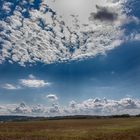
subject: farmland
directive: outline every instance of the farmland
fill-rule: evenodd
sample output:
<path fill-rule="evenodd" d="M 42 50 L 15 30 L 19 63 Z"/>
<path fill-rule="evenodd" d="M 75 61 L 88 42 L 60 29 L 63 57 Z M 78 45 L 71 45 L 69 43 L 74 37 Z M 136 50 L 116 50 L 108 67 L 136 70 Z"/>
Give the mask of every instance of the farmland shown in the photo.
<path fill-rule="evenodd" d="M 74 119 L 50 120 L 30 121 L 12 122 L 8 122 L 0 123 L 0 140 L 140 140 L 140 118 L 132 117 L 130 118 L 112 118 L 92 119 Z"/>

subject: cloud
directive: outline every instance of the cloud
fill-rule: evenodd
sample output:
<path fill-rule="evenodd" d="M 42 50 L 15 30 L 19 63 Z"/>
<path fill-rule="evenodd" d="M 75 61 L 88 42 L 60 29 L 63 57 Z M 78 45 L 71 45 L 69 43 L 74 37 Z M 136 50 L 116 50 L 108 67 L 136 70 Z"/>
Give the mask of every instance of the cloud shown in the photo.
<path fill-rule="evenodd" d="M 16 90 L 22 88 L 19 86 L 17 86 L 7 83 L 3 85 L 2 84 L 2 88 L 9 90 Z"/>
<path fill-rule="evenodd" d="M 139 42 L 140 40 L 140 34 L 138 29 L 137 31 L 133 32 L 128 36 L 126 38 L 127 41 L 133 42 L 134 41 Z"/>
<path fill-rule="evenodd" d="M 3 9 L 7 14 L 11 12 L 11 9 L 12 3 L 8 2 L 4 2 L 2 7 L 2 11 Z"/>
<path fill-rule="evenodd" d="M 97 12 L 98 13 L 91 13 L 89 19 L 90 20 L 94 21 L 92 20 L 96 19 L 94 20 L 108 21 L 112 22 L 113 21 L 117 20 L 118 16 L 118 14 L 111 10 L 110 11 L 108 7 L 101 7 L 97 5 L 96 4 Z"/>
<path fill-rule="evenodd" d="M 56 95 L 52 94 L 49 94 L 46 96 L 49 100 L 54 101 L 58 100 L 58 97 Z"/>
<path fill-rule="evenodd" d="M 104 98 L 105 99 L 94 98 L 96 99 L 90 99 L 86 100 L 81 103 L 74 103 L 74 106 L 70 106 L 71 113 L 76 112 L 76 114 L 85 114 L 94 115 L 92 114 L 101 115 L 107 115 L 122 114 L 126 113 L 130 114 L 137 113 L 135 114 L 139 113 L 138 111 L 140 107 L 140 102 L 134 99 L 129 98 L 125 98 L 118 101 L 116 100 L 108 100 Z"/>
<path fill-rule="evenodd" d="M 129 114 L 134 115 L 139 114 L 140 106 L 140 100 L 138 99 L 129 98 L 125 98 L 118 100 L 112 100 L 104 98 L 104 99 L 97 98 L 93 99 L 92 98 L 87 100 L 77 103 L 79 102 L 72 101 L 68 104 L 70 105 L 61 106 L 61 104 L 59 103 L 53 103 L 53 104 L 49 106 L 43 105 L 27 105 L 27 104 L 23 102 L 19 104 L 10 104 L 0 105 L 0 113 L 1 115 L 10 114 L 30 115 L 41 116 L 55 116 L 60 115 L 58 116 L 69 115 L 114 115 Z"/>
<path fill-rule="evenodd" d="M 125 27 L 124 25 L 138 19 L 127 14 L 130 9 L 125 8 L 127 1 L 121 0 L 104 0 L 96 1 L 90 0 L 88 1 L 84 0 L 80 0 L 67 2 L 67 0 L 61 0 L 61 2 L 53 2 L 50 0 L 42 0 L 39 4 L 35 6 L 34 2 L 25 0 L 23 1 L 19 1 L 18 4 L 11 1 L 10 3 L 6 0 L 5 3 L 2 3 L 3 8 L 2 11 L 4 17 L 0 21 L 0 26 L 1 30 L 0 35 L 0 63 L 7 61 L 11 63 L 17 63 L 23 66 L 31 65 L 37 62 L 48 64 L 58 62 L 62 62 L 83 59 L 90 57 L 94 57 L 100 54 L 105 54 L 109 50 L 111 50 L 123 43 L 125 39 L 125 32 L 124 34 Z M 11 5 L 14 5 L 13 11 L 8 14 L 6 12 Z M 110 23 L 101 22 L 105 20 L 106 21 L 115 21 Z M 93 20 L 88 21 L 88 17 Z M 75 9 L 72 12 L 71 9 Z M 98 5 L 98 8 L 95 6 Z"/>
<path fill-rule="evenodd" d="M 132 33 L 129 37 L 128 39 L 132 41 L 140 41 L 140 33 Z"/>
<path fill-rule="evenodd" d="M 38 104 L 37 106 L 33 106 L 31 110 L 32 113 L 39 114 L 41 115 L 42 114 L 45 112 L 45 109 L 43 105 Z"/>
<path fill-rule="evenodd" d="M 49 108 L 49 113 L 52 114 L 56 115 L 61 114 L 60 107 L 58 104 L 53 104 L 52 107 Z"/>
<path fill-rule="evenodd" d="M 44 80 L 30 79 L 20 79 L 20 84 L 25 87 L 32 88 L 40 88 L 45 86 L 49 86 L 51 84 L 49 83 L 44 81 Z"/>
<path fill-rule="evenodd" d="M 21 79 L 19 80 L 19 84 L 24 87 L 33 88 L 39 88 L 47 86 L 51 85 L 50 84 L 50 83 L 43 80 L 37 79 L 36 78 L 34 75 L 30 74 L 28 77 L 30 78 L 26 79 Z"/>
<path fill-rule="evenodd" d="M 30 74 L 29 77 L 31 79 L 35 79 L 36 77 L 32 74 Z"/>
<path fill-rule="evenodd" d="M 10 110 L 12 114 L 30 114 L 31 112 L 31 108 L 28 106 L 23 102 L 21 103 L 12 110 Z"/>
<path fill-rule="evenodd" d="M 77 104 L 75 101 L 70 101 L 69 105 L 72 109 L 76 108 Z"/>
<path fill-rule="evenodd" d="M 46 82 L 46 81 L 40 79 L 36 79 L 36 77 L 34 75 L 30 74 L 27 79 L 19 79 L 17 85 L 16 86 L 12 84 L 7 83 L 2 85 L 1 87 L 8 90 L 13 90 L 20 89 L 25 87 L 30 88 L 41 88 L 46 86 L 50 86 L 52 84 L 50 82 Z"/>

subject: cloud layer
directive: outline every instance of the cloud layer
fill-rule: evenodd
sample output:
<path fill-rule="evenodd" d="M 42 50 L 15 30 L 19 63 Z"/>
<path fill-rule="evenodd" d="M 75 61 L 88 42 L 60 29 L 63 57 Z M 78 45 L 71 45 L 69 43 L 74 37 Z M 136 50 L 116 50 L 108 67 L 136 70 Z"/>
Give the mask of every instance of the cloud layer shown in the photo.
<path fill-rule="evenodd" d="M 23 66 L 34 63 L 39 62 L 48 64 L 56 62 L 61 62 L 73 60 L 82 59 L 89 57 L 93 57 L 99 54 L 104 54 L 105 52 L 114 48 L 121 44 L 124 40 L 124 29 L 122 28 L 125 24 L 129 24 L 130 22 L 139 21 L 136 17 L 132 18 L 133 17 L 127 15 L 128 11 L 125 5 L 128 2 L 124 0 L 102 0 L 98 2 L 94 1 L 89 1 L 86 8 L 85 0 L 75 2 L 75 1 L 69 3 L 70 6 L 76 5 L 73 10 L 66 11 L 66 18 L 64 13 L 61 12 L 57 2 L 42 0 L 36 4 L 35 0 L 31 1 L 23 0 L 16 2 L 10 2 L 7 0 L 2 2 L 0 21 L 0 61 L 1 63 L 8 60 L 11 63 L 18 63 Z M 66 0 L 62 0 L 60 3 L 65 5 L 67 4 Z M 84 22 L 82 15 L 88 17 L 86 21 Z M 88 12 L 88 6 L 93 5 L 93 7 L 89 7 L 90 10 Z M 79 11 L 75 11 L 74 9 L 79 9 Z M 80 10 L 82 7 L 82 11 Z"/>
<path fill-rule="evenodd" d="M 128 114 L 135 115 L 140 113 L 140 100 L 138 99 L 126 98 L 118 100 L 113 100 L 105 99 L 94 98 L 96 99 L 89 99 L 84 101 L 80 103 L 74 102 L 76 101 L 71 101 L 68 106 L 62 106 L 57 102 L 53 102 L 51 106 L 39 105 L 27 105 L 23 102 L 19 104 L 12 104 L 4 105 L 0 105 L 0 114 L 3 115 L 7 114 L 26 115 L 47 116 L 55 116 L 60 115 L 58 116 L 69 115 L 113 115 Z"/>

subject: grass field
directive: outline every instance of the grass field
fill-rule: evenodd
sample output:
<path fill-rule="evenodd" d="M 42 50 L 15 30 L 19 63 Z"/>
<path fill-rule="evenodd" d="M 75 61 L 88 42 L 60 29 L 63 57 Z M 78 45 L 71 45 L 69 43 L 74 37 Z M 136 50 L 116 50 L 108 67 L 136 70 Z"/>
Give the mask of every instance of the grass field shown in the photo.
<path fill-rule="evenodd" d="M 140 118 L 112 118 L 108 119 L 89 119 L 59 120 L 53 120 L 39 121 L 19 122 L 13 122 L 1 123 L 0 126 L 0 140 L 140 140 Z"/>

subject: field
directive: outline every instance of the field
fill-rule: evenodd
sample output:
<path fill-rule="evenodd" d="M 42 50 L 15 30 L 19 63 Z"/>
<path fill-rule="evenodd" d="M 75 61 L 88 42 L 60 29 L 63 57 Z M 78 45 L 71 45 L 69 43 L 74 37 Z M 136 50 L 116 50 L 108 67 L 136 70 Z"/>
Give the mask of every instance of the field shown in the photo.
<path fill-rule="evenodd" d="M 0 140 L 140 140 L 140 118 L 109 118 L 107 119 L 81 119 L 61 120 L 50 120 L 38 121 L 18 122 L 10 122 L 0 123 Z"/>

